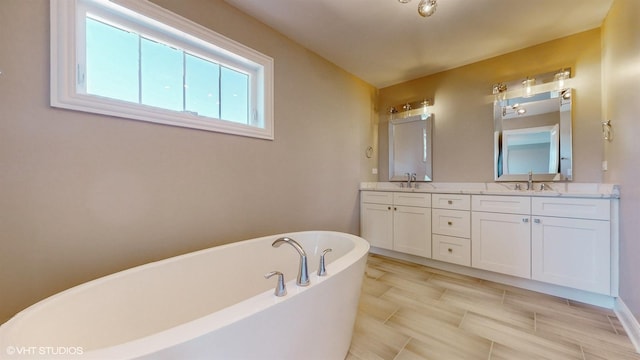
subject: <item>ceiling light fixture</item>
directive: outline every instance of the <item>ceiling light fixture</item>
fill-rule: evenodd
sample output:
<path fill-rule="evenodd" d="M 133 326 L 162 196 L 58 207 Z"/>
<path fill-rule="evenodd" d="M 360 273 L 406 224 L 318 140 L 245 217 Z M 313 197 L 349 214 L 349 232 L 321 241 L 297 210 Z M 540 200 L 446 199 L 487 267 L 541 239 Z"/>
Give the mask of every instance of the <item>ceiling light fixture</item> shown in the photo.
<path fill-rule="evenodd" d="M 437 2 L 437 0 L 421 0 L 418 5 L 418 13 L 423 17 L 428 17 L 434 14 L 436 10 Z M 398 2 L 405 4 L 410 2 L 412 0 L 398 0 Z"/>
<path fill-rule="evenodd" d="M 425 17 L 429 17 L 435 13 L 437 4 L 436 0 L 421 0 L 418 6 L 418 12 L 421 16 Z"/>

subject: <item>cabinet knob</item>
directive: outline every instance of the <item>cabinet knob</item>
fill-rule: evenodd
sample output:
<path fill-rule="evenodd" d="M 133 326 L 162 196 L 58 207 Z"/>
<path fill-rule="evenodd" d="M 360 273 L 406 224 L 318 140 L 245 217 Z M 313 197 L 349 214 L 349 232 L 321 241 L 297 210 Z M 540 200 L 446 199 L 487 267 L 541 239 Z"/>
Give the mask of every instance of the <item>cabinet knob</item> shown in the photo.
<path fill-rule="evenodd" d="M 452 221 L 448 221 L 447 224 L 450 226 L 453 224 Z"/>
<path fill-rule="evenodd" d="M 448 200 L 448 204 L 451 205 L 453 204 L 453 201 L 452 200 Z"/>
<path fill-rule="evenodd" d="M 523 218 L 522 221 L 524 223 L 528 223 L 529 222 L 529 218 Z"/>
<path fill-rule="evenodd" d="M 397 207 L 394 207 L 394 211 L 397 211 Z"/>
<path fill-rule="evenodd" d="M 452 248 L 448 248 L 448 252 L 451 253 L 453 252 L 453 249 Z"/>
<path fill-rule="evenodd" d="M 391 208 L 392 207 L 388 206 L 388 210 L 391 210 Z"/>
<path fill-rule="evenodd" d="M 539 224 L 541 223 L 541 220 L 539 219 L 534 219 L 534 223 Z"/>

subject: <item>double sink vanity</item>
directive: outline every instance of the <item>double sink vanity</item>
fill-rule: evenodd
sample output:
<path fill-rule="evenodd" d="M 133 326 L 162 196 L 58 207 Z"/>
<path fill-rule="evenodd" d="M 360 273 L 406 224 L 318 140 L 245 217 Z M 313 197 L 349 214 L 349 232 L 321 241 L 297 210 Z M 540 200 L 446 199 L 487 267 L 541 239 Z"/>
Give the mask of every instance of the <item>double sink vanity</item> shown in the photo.
<path fill-rule="evenodd" d="M 370 242 L 373 252 L 421 263 L 449 270 L 600 305 L 608 305 L 608 301 L 617 296 L 618 257 L 617 220 L 619 191 L 616 185 L 594 184 L 555 183 L 542 190 L 515 190 L 514 183 L 416 183 L 417 187 L 408 188 L 402 183 L 361 183 L 360 191 L 361 209 L 361 236 Z"/>
<path fill-rule="evenodd" d="M 610 308 L 618 292 L 618 212 L 619 190 L 615 184 L 574 183 L 572 139 L 574 89 L 564 86 L 570 81 L 571 69 L 537 75 L 522 82 L 493 84 L 493 183 L 435 183 L 432 167 L 433 153 L 433 132 L 437 125 L 430 106 L 434 102 L 425 100 L 415 105 L 408 103 L 402 106 L 404 113 L 391 106 L 388 114 L 389 152 L 389 182 L 362 183 L 360 187 L 361 236 L 369 241 L 374 252 L 452 271 Z"/>
<path fill-rule="evenodd" d="M 389 182 L 362 183 L 360 188 L 361 212 L 361 236 L 371 243 L 372 251 L 440 268 L 611 308 L 613 299 L 618 296 L 618 187 L 611 184 L 574 183 L 572 140 L 572 101 L 575 91 L 566 85 L 570 82 L 571 70 L 566 68 L 556 71 L 537 75 L 522 82 L 493 84 L 493 149 L 486 149 L 487 155 L 493 150 L 493 183 L 433 183 L 433 133 L 438 126 L 431 111 L 431 101 L 403 105 L 401 114 L 392 106 L 388 116 Z"/>

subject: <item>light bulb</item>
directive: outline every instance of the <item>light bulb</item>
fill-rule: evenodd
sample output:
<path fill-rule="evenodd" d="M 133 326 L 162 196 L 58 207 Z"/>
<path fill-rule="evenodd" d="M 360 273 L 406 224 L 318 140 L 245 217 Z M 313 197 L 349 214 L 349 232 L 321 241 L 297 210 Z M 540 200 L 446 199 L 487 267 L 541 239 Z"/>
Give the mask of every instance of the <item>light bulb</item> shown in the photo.
<path fill-rule="evenodd" d="M 436 0 L 421 0 L 418 6 L 418 12 L 421 16 L 426 17 L 428 17 L 435 13 L 436 9 Z"/>

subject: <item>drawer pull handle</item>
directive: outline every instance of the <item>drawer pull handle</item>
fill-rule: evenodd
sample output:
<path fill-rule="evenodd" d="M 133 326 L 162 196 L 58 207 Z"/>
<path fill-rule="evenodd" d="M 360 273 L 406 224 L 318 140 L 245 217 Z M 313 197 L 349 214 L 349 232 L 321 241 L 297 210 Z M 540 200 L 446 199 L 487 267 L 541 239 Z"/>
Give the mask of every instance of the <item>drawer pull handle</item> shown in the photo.
<path fill-rule="evenodd" d="M 391 210 L 391 207 L 389 205 L 388 210 Z"/>
<path fill-rule="evenodd" d="M 534 221 L 536 224 L 540 224 L 541 222 L 541 220 L 539 219 L 534 219 Z"/>
<path fill-rule="evenodd" d="M 452 248 L 448 248 L 448 252 L 451 253 L 453 252 L 453 249 Z"/>
<path fill-rule="evenodd" d="M 453 204 L 453 201 L 452 200 L 448 200 L 448 204 L 451 205 Z"/>
<path fill-rule="evenodd" d="M 522 221 L 524 223 L 528 223 L 529 221 L 529 219 L 527 218 L 523 218 Z"/>
<path fill-rule="evenodd" d="M 394 211 L 397 211 L 397 207 L 394 207 Z"/>
<path fill-rule="evenodd" d="M 450 226 L 453 224 L 452 221 L 448 221 L 447 224 Z"/>

